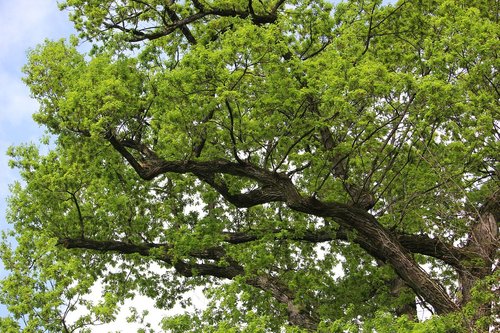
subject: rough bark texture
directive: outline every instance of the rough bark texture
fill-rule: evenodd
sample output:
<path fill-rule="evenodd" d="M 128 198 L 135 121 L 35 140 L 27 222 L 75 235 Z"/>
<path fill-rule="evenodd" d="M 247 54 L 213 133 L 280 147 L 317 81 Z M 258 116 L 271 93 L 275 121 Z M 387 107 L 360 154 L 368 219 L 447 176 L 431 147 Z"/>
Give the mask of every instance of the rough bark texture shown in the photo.
<path fill-rule="evenodd" d="M 294 230 L 289 230 L 290 240 L 318 243 L 336 240 L 355 242 L 374 258 L 390 266 L 399 277 L 393 281 L 392 292 L 397 295 L 403 288 L 411 288 L 415 294 L 430 304 L 438 314 L 447 314 L 458 310 L 471 299 L 471 291 L 477 281 L 491 273 L 498 247 L 499 192 L 482 207 L 476 222 L 471 228 L 469 243 L 464 247 L 457 247 L 438 238 L 433 238 L 427 235 L 409 235 L 384 227 L 370 211 L 377 201 L 363 184 L 354 185 L 344 182 L 345 189 L 351 199 L 350 203 L 328 202 L 317 199 L 314 195 L 303 195 L 292 181 L 292 172 L 282 173 L 242 160 L 235 147 L 231 158 L 206 160 L 200 159 L 207 138 L 202 134 L 192 153 L 198 159 L 169 160 L 162 157 L 151 147 L 138 140 L 122 138 L 115 129 L 109 129 L 104 138 L 128 163 L 143 180 L 152 180 L 167 173 L 188 174 L 193 175 L 219 193 L 229 203 L 241 209 L 273 202 L 281 202 L 293 211 L 335 221 L 340 227 L 334 230 L 325 228 L 305 231 L 294 237 Z M 222 246 L 191 253 L 190 257 L 207 261 L 203 263 L 175 260 L 168 255 L 169 244 L 130 244 L 112 240 L 100 241 L 85 239 L 83 234 L 79 239 L 62 238 L 59 244 L 67 248 L 78 248 L 102 251 L 114 251 L 125 254 L 134 253 L 149 256 L 152 249 L 164 249 L 164 254 L 156 258 L 174 267 L 179 274 L 189 277 L 195 274 L 231 279 L 245 274 L 244 268 L 227 256 Z M 166 36 L 178 30 L 183 34 L 188 42 L 193 45 L 198 42 L 188 26 L 193 23 L 211 17 L 231 17 L 248 18 L 257 25 L 275 22 L 286 1 L 278 0 L 265 13 L 256 13 L 250 0 L 244 10 L 208 7 L 197 1 L 192 0 L 193 11 L 189 16 L 181 17 L 173 10 L 174 1 L 167 1 L 164 12 L 158 12 L 165 25 L 151 30 L 141 30 L 137 28 L 127 28 L 126 20 L 104 23 L 104 29 L 114 29 L 126 33 L 131 42 L 150 41 Z M 268 276 L 257 276 L 245 280 L 249 285 L 267 291 L 279 302 L 287 306 L 289 323 L 311 330 L 317 329 L 318 319 L 314 312 L 296 304 L 293 291 L 276 278 Z M 413 254 L 421 254 L 439 259 L 454 268 L 460 276 L 462 298 L 459 302 L 455 299 L 415 261 Z M 228 175 L 252 180 L 258 184 L 257 188 L 245 192 L 235 193 L 223 180 L 219 179 L 218 175 Z M 345 156 L 338 154 L 329 157 L 329 175 L 338 179 L 347 179 L 349 171 Z M 331 153 L 338 144 L 327 127 L 307 131 L 307 136 L 316 130 L 323 149 Z M 394 123 L 383 148 L 395 137 L 415 95 L 410 95 L 407 107 L 389 121 Z M 232 244 L 240 244 L 258 240 L 258 234 L 225 232 L 226 242 Z M 397 149 L 409 140 L 404 135 L 400 142 L 393 143 L 396 149 L 386 156 L 390 160 L 386 171 L 390 169 L 398 154 Z M 398 311 L 415 316 L 415 304 L 407 304 Z M 307 100 L 310 112 L 318 113 L 317 104 L 312 97 Z M 372 21 L 363 55 L 367 52 L 370 44 Z M 207 260 L 218 261 L 224 258 L 229 264 L 222 266 Z M 491 309 L 486 305 L 477 315 L 487 314 Z M 230 102 L 225 103 L 232 118 Z M 229 132 L 234 142 L 234 133 L 232 127 Z M 213 115 L 212 111 L 203 122 L 208 121 Z M 89 136 L 90 132 L 78 131 L 85 136 Z M 372 161 L 375 173 L 377 161 Z"/>
<path fill-rule="evenodd" d="M 495 260 L 499 246 L 498 228 L 498 224 L 500 220 L 500 191 L 496 191 L 479 210 L 476 214 L 476 221 L 472 226 L 468 241 L 464 249 L 470 253 L 472 259 L 462 261 L 458 271 L 461 295 L 460 304 L 463 305 L 467 304 L 472 298 L 472 291 L 479 280 L 484 278 L 493 273 L 493 269 L 495 265 Z M 491 314 L 492 308 L 492 304 L 480 304 L 475 314 L 473 321 Z M 488 332 L 488 327 L 482 327 L 482 332 Z"/>
<path fill-rule="evenodd" d="M 431 278 L 412 258 L 412 253 L 418 253 L 436 257 L 459 269 L 462 284 L 463 304 L 470 300 L 470 292 L 474 282 L 490 273 L 493 256 L 496 250 L 497 235 L 494 222 L 496 213 L 485 209 L 479 223 L 474 226 L 470 243 L 462 250 L 439 240 L 422 235 L 409 235 L 390 232 L 379 224 L 374 217 L 359 208 L 341 204 L 323 203 L 311 198 L 305 199 L 291 189 L 289 180 L 282 178 L 291 193 L 292 198 L 287 201 L 290 208 L 306 213 L 335 219 L 341 226 L 338 230 L 320 230 L 301 232 L 301 236 L 289 236 L 293 240 L 317 243 L 338 240 L 347 241 L 347 231 L 356 231 L 356 236 L 353 240 L 374 257 L 391 266 L 400 277 L 393 282 L 392 292 L 397 295 L 406 285 L 433 306 L 437 313 L 445 314 L 456 311 L 459 307 L 446 292 L 442 286 Z M 244 274 L 244 268 L 229 259 L 230 265 L 222 266 L 211 263 L 191 263 L 187 261 L 174 261 L 167 253 L 169 244 L 133 244 L 116 241 L 98 241 L 78 238 L 74 239 L 60 239 L 59 244 L 69 249 L 76 248 L 95 250 L 104 252 L 112 251 L 124 254 L 136 253 L 146 256 L 151 256 L 151 250 L 161 248 L 164 254 L 156 259 L 161 260 L 173 266 L 179 274 L 188 277 L 195 275 L 232 279 Z M 267 276 L 260 276 L 246 280 L 248 284 L 271 293 L 276 300 L 286 305 L 290 323 L 313 331 L 318 325 L 317 316 L 294 303 L 293 292 L 274 278 Z M 191 258 L 219 260 L 227 257 L 223 247 L 216 247 L 190 253 Z M 251 234 L 226 232 L 226 241 L 231 244 L 238 244 L 255 241 L 260 237 Z M 464 266 L 468 258 L 478 258 L 477 253 L 488 263 L 477 266 Z M 415 315 L 415 304 L 408 304 L 397 310 L 411 316 Z M 237 165 L 230 164 L 224 169 L 234 173 L 243 173 Z M 196 165 L 187 169 L 204 168 L 208 171 L 213 167 L 206 164 Z M 247 196 L 243 194 L 235 200 L 240 205 Z M 251 170 L 250 174 L 258 173 L 252 168 L 244 165 L 243 170 Z M 254 203 L 253 194 L 248 194 L 249 203 Z M 271 181 L 265 177 L 275 177 L 263 172 L 265 181 Z M 487 306 L 480 314 L 485 315 L 490 310 Z M 227 162 L 217 161 L 215 165 L 227 165 Z M 181 170 L 185 170 L 186 166 L 181 166 Z M 280 191 L 282 195 L 288 192 Z M 293 235 L 293 229 L 288 232 Z"/>
<path fill-rule="evenodd" d="M 403 247 L 396 238 L 382 226 L 378 222 L 374 217 L 361 208 L 340 203 L 325 203 L 313 198 L 304 198 L 298 192 L 288 176 L 261 169 L 249 163 L 235 163 L 223 160 L 202 162 L 188 161 L 168 161 L 162 160 L 149 151 L 147 155 L 154 156 L 146 163 L 139 163 L 133 156 L 112 134 L 109 139 L 114 148 L 122 154 L 142 178 L 149 180 L 165 172 L 190 173 L 197 175 L 203 180 L 208 180 L 209 184 L 230 202 L 239 207 L 249 207 L 268 202 L 281 201 L 287 204 L 291 209 L 320 217 L 331 218 L 348 230 L 355 230 L 357 234 L 355 241 L 363 248 L 374 257 L 390 264 L 401 278 L 419 295 L 426 299 L 435 309 L 439 313 L 449 313 L 457 310 L 458 306 L 449 296 L 441 285 L 430 277 L 411 257 L 410 252 Z M 261 184 L 261 188 L 246 193 L 230 194 L 225 185 L 220 183 L 214 186 L 210 179 L 217 173 L 233 175 L 252 179 Z M 142 147 L 135 145 L 136 149 Z"/>
<path fill-rule="evenodd" d="M 152 149 L 142 143 L 131 140 L 121 140 L 109 131 L 106 138 L 115 150 L 128 162 L 142 179 L 151 180 L 166 173 L 192 174 L 209 185 L 230 203 L 237 207 L 250 207 L 272 202 L 282 202 L 291 209 L 303 213 L 333 220 L 340 225 L 340 229 L 326 231 L 312 230 L 295 239 L 312 242 L 322 242 L 334 239 L 347 240 L 347 232 L 356 235 L 351 239 L 373 257 L 391 266 L 404 283 L 423 299 L 431 305 L 438 314 L 447 314 L 455 311 L 470 300 L 470 292 L 475 282 L 491 273 L 491 268 L 498 243 L 497 221 L 498 217 L 498 197 L 494 197 L 483 207 L 478 221 L 471 229 L 469 244 L 461 249 L 441 240 L 423 235 L 407 235 L 385 228 L 367 211 L 371 205 L 360 205 L 355 201 L 351 204 L 336 202 L 324 202 L 312 197 L 303 196 L 296 188 L 289 175 L 271 171 L 241 160 L 234 162 L 223 159 L 203 161 L 193 160 L 171 161 L 160 158 Z M 415 252 L 437 258 L 455 268 L 459 273 L 462 286 L 462 299 L 460 304 L 447 293 L 444 287 L 421 268 L 412 257 Z M 268 277 L 261 277 L 256 280 L 248 280 L 249 284 L 270 292 L 280 302 L 287 305 L 290 323 L 309 329 L 316 327 L 318 323 L 315 316 L 296 308 L 292 301 L 293 297 L 280 294 L 280 288 L 269 282 Z M 172 262 L 171 258 L 167 256 L 160 259 L 173 265 L 179 273 L 185 276 L 196 274 L 231 279 L 242 274 L 245 270 L 237 264 L 226 267 L 220 267 L 215 264 L 189 264 L 185 262 Z M 61 244 L 68 248 L 83 248 L 126 253 L 138 253 L 147 255 L 150 248 L 166 245 L 127 245 L 115 242 L 93 243 L 89 240 L 67 240 L 61 240 Z M 215 176 L 222 174 L 250 179 L 258 183 L 259 187 L 248 192 L 236 193 L 229 190 L 229 186 Z M 227 233 L 227 241 L 234 244 L 252 241 L 256 237 L 249 234 Z M 219 260 L 225 255 L 218 247 L 209 255 L 205 253 L 193 253 L 192 257 Z M 485 314 L 490 310 L 486 309 L 480 314 Z M 409 313 L 414 310 L 404 309 Z M 474 265 L 466 264 L 473 261 Z"/>

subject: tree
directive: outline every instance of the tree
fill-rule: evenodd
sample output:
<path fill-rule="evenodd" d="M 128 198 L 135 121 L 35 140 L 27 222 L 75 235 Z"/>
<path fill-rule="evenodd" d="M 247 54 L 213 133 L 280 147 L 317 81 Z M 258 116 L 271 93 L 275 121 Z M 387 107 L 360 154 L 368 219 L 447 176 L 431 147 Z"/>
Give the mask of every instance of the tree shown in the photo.
<path fill-rule="evenodd" d="M 21 320 L 30 330 L 84 331 L 93 324 L 113 321 L 122 302 L 137 293 L 155 298 L 157 307 L 168 308 L 181 299 L 184 291 L 204 285 L 212 302 L 204 311 L 163 319 L 163 330 L 172 332 L 355 331 L 485 331 L 498 324 L 499 127 L 500 88 L 498 75 L 500 42 L 499 7 L 496 0 L 455 1 L 425 0 L 384 4 L 380 1 L 348 1 L 333 5 L 322 0 L 207 1 L 67 0 L 60 7 L 68 9 L 80 37 L 71 41 L 47 41 L 30 52 L 24 78 L 41 107 L 33 119 L 47 128 L 48 153 L 42 154 L 34 144 L 10 148 L 11 165 L 19 169 L 24 182 L 12 185 L 9 215 L 17 245 L 13 248 L 6 237 L 2 250 L 3 262 L 12 274 L 3 280 L 1 297 L 12 315 L 2 320 L 3 329 L 20 330 Z M 95 283 L 102 283 L 102 300 L 94 301 L 86 297 Z M 425 307 L 435 315 L 428 321 L 418 322 L 416 307 Z M 80 54 L 76 47 L 79 41 L 91 41 L 94 46 L 90 54 Z"/>

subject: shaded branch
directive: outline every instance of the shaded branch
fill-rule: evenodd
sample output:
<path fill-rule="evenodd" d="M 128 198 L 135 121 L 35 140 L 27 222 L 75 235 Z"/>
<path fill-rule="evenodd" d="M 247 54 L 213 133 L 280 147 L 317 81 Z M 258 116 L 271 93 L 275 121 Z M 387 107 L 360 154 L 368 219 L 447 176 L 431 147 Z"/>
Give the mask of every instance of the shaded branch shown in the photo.
<path fill-rule="evenodd" d="M 150 180 L 160 175 L 168 172 L 179 173 L 192 173 L 210 185 L 230 202 L 239 207 L 247 207 L 272 201 L 282 201 L 292 210 L 320 217 L 331 218 L 348 230 L 354 230 L 356 235 L 353 240 L 375 258 L 390 264 L 401 278 L 418 294 L 422 295 L 440 313 L 449 313 L 458 310 L 457 306 L 439 283 L 431 278 L 415 261 L 408 250 L 402 246 L 398 239 L 379 223 L 375 217 L 362 208 L 336 202 L 322 202 L 313 197 L 306 197 L 300 194 L 290 178 L 284 174 L 269 171 L 248 163 L 236 163 L 225 160 L 199 161 L 168 161 L 160 159 L 153 155 L 143 163 L 139 163 L 134 157 L 114 135 L 108 135 L 108 140 L 115 148 L 131 165 L 143 179 Z M 215 174 L 223 174 L 241 177 L 254 180 L 260 184 L 260 188 L 246 193 L 232 194 L 226 185 L 215 181 Z"/>
<path fill-rule="evenodd" d="M 167 252 L 169 245 L 165 244 L 154 244 L 148 243 L 138 244 L 134 244 L 117 241 L 98 241 L 87 239 L 81 239 L 63 238 L 58 240 L 58 245 L 68 249 L 80 249 L 93 250 L 103 252 L 115 252 L 123 254 L 130 254 L 135 253 L 145 256 L 152 256 L 174 267 L 175 271 L 179 274 L 186 277 L 199 276 L 209 276 L 220 278 L 233 279 L 238 276 L 244 275 L 245 272 L 243 267 L 236 263 L 230 258 L 225 258 L 229 264 L 222 266 L 215 264 L 197 263 L 181 260 L 174 260 Z M 249 285 L 270 293 L 279 302 L 286 305 L 289 321 L 293 325 L 312 330 L 316 328 L 319 322 L 317 316 L 313 316 L 301 306 L 296 303 L 294 293 L 286 285 L 282 283 L 276 278 L 264 275 L 249 277 L 243 281 Z M 219 260 L 225 257 L 225 251 L 220 247 L 214 248 L 192 253 L 190 255 L 196 258 Z M 152 249 L 163 249 L 162 254 L 152 253 Z"/>
<path fill-rule="evenodd" d="M 394 232 L 394 235 L 405 249 L 412 253 L 425 255 L 441 260 L 447 264 L 458 269 L 462 267 L 461 261 L 468 259 L 473 258 L 474 254 L 467 249 L 456 248 L 451 244 L 437 238 L 432 238 L 426 235 L 413 235 Z M 297 232 L 292 229 L 283 229 L 267 230 L 264 232 L 279 235 L 279 239 L 284 240 L 300 241 L 314 243 L 320 243 L 334 241 L 349 241 L 349 231 L 342 227 L 337 228 L 339 229 L 334 230 L 330 228 L 326 229 L 313 230 L 309 230 Z M 231 244 L 241 244 L 255 241 L 261 239 L 261 233 L 256 230 L 251 232 L 224 232 L 227 242 Z M 288 232 L 283 235 L 283 231 Z"/>
<path fill-rule="evenodd" d="M 238 17 L 244 19 L 250 17 L 253 23 L 259 25 L 271 23 L 275 22 L 277 18 L 277 11 L 285 2 L 285 0 L 278 0 L 270 12 L 265 14 L 256 14 L 251 6 L 243 10 L 237 10 L 233 8 L 220 8 L 206 7 L 198 1 L 192 1 L 194 7 L 198 12 L 189 16 L 184 18 L 180 18 L 175 11 L 170 8 L 168 4 L 164 7 L 166 12 L 172 22 L 171 24 L 165 24 L 164 19 L 162 23 L 165 26 L 156 28 L 156 31 L 149 32 L 145 32 L 144 29 L 140 30 L 136 28 L 128 28 L 121 24 L 125 22 L 125 19 L 115 23 L 111 18 L 109 22 L 102 23 L 106 29 L 116 29 L 132 36 L 128 40 L 131 42 L 137 42 L 147 40 L 154 40 L 168 35 L 179 29 L 191 44 L 196 44 L 196 39 L 191 32 L 188 25 L 208 16 L 229 17 Z"/>
<path fill-rule="evenodd" d="M 231 193 L 227 185 L 221 180 L 215 179 L 214 174 L 195 173 L 199 178 L 208 184 L 220 194 L 228 201 L 239 208 L 247 208 L 266 203 L 273 202 L 283 201 L 284 198 L 282 192 L 275 192 L 270 189 L 260 188 L 243 193 Z"/>
<path fill-rule="evenodd" d="M 148 257 L 150 256 L 173 266 L 179 274 L 186 277 L 199 276 L 214 276 L 214 277 L 231 279 L 244 273 L 243 268 L 235 263 L 225 266 L 209 263 L 198 263 L 175 259 L 167 253 L 171 246 L 167 244 L 159 244 L 147 243 L 135 244 L 119 241 L 100 241 L 88 239 L 72 238 L 60 238 L 57 244 L 67 249 L 82 249 L 93 250 L 105 253 L 108 252 L 116 252 L 122 254 L 138 254 Z M 225 251 L 221 248 L 214 248 L 196 252 L 189 253 L 193 258 L 218 260 L 225 256 Z M 161 254 L 152 250 L 161 249 Z"/>
<path fill-rule="evenodd" d="M 179 28 L 188 41 L 193 45 L 197 43 L 196 39 L 195 39 L 187 25 L 180 25 Z M 166 12 L 167 12 L 169 17 L 172 21 L 175 24 L 180 21 L 180 19 L 176 13 L 168 6 L 170 5 L 166 5 L 165 8 Z"/>

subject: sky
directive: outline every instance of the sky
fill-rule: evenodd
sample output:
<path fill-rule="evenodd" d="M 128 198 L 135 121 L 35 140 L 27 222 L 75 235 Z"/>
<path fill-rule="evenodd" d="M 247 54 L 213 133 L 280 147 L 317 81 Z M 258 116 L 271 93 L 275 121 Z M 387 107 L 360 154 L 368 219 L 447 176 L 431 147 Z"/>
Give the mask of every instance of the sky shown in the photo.
<path fill-rule="evenodd" d="M 46 39 L 56 40 L 68 37 L 75 32 L 66 12 L 59 11 L 56 0 L 0 0 L 0 22 L 2 22 L 2 32 L 0 36 L 0 179 L 0 230 L 11 228 L 6 221 L 6 203 L 9 192 L 9 185 L 19 179 L 18 171 L 8 168 L 8 159 L 6 152 L 9 146 L 32 142 L 38 144 L 40 138 L 44 133 L 44 129 L 40 127 L 33 121 L 32 116 L 39 109 L 36 101 L 31 99 L 29 90 L 22 81 L 22 67 L 26 63 L 28 50 L 35 47 Z M 133 304 L 140 311 L 144 309 L 151 310 L 150 318 L 162 318 L 167 312 L 152 309 L 152 300 L 145 297 L 137 297 L 134 301 L 124 305 L 124 309 Z M 122 311 L 118 317 L 117 321 L 111 325 L 97 327 L 97 332 L 115 331 L 125 327 L 127 332 L 134 329 L 125 321 L 128 311 Z M 192 296 L 195 303 L 204 304 L 205 300 L 199 291 L 193 291 Z M 5 307 L 0 303 L 0 317 L 6 316 L 7 312 Z M 183 311 L 179 306 L 167 314 L 179 313 Z M 0 278 L 6 274 L 0 260 Z"/>
<path fill-rule="evenodd" d="M 22 82 L 22 66 L 26 63 L 28 50 L 43 42 L 46 38 L 54 40 L 68 37 L 75 32 L 68 18 L 68 13 L 59 11 L 56 0 L 0 0 L 0 22 L 2 22 L 2 32 L 0 36 L 0 173 L 0 229 L 5 230 L 9 228 L 5 218 L 6 208 L 6 201 L 9 194 L 9 185 L 19 178 L 18 171 L 8 168 L 8 158 L 5 154 L 9 146 L 32 142 L 37 143 L 44 130 L 37 125 L 32 119 L 32 114 L 36 112 L 38 108 L 37 102 L 30 98 L 29 90 Z M 143 308 L 151 305 L 150 300 L 143 298 L 138 300 L 133 304 L 143 303 Z M 205 303 L 203 297 L 198 292 L 194 296 L 194 302 Z M 0 304 L 0 317 L 7 316 L 6 308 Z M 6 274 L 0 261 L 0 278 Z M 120 328 L 120 324 L 115 322 L 115 327 L 108 327 L 115 330 Z M 103 331 L 106 327 L 100 327 L 99 332 Z M 123 315 L 120 320 L 125 320 Z M 128 326 L 127 331 L 131 328 Z"/>
<path fill-rule="evenodd" d="M 67 13 L 59 11 L 55 0 L 0 0 L 0 22 L 2 22 L 2 33 L 0 37 L 0 88 L 0 156 L 0 201 L 1 207 L 0 228 L 6 228 L 4 215 L 5 207 L 5 199 L 8 194 L 8 186 L 17 176 L 17 172 L 8 168 L 5 152 L 9 146 L 18 144 L 23 142 L 36 141 L 44 131 L 32 119 L 32 114 L 37 111 L 37 103 L 30 98 L 29 91 L 21 80 L 22 74 L 21 68 L 26 62 L 26 54 L 28 50 L 43 42 L 45 38 L 56 39 L 67 37 L 73 32 L 71 24 L 67 18 Z"/>
<path fill-rule="evenodd" d="M 8 226 L 5 220 L 6 199 L 9 192 L 9 185 L 18 178 L 18 171 L 8 168 L 8 158 L 5 154 L 9 146 L 30 142 L 38 142 L 44 131 L 32 119 L 32 114 L 38 110 L 38 105 L 36 101 L 31 99 L 29 91 L 22 81 L 22 67 L 26 63 L 28 50 L 43 42 L 47 38 L 56 40 L 61 38 L 70 36 L 74 32 L 66 13 L 59 11 L 55 0 L 0 0 L 0 22 L 2 22 L 2 33 L 0 37 L 0 88 L 0 148 L 0 229 L 5 230 Z"/>
<path fill-rule="evenodd" d="M 22 66 L 26 63 L 28 50 L 43 42 L 46 38 L 57 39 L 70 36 L 74 31 L 66 13 L 59 11 L 56 0 L 0 0 L 0 22 L 2 22 L 2 32 L 0 36 L 0 170 L 0 229 L 5 230 L 10 228 L 5 219 L 6 203 L 9 192 L 9 187 L 18 177 L 18 172 L 9 168 L 6 153 L 9 146 L 30 142 L 37 143 L 39 138 L 43 135 L 43 130 L 32 119 L 32 114 L 38 110 L 37 102 L 30 98 L 29 89 L 22 83 Z M 5 316 L 5 307 L 0 305 L 0 316 Z M 0 277 L 6 274 L 0 262 Z"/>

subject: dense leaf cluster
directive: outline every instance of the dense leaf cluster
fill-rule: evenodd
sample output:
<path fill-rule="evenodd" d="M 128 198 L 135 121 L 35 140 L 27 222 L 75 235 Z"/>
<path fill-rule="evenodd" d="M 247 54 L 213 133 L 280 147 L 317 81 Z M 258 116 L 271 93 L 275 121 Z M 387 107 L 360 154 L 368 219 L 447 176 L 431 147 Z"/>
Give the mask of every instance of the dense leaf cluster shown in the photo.
<path fill-rule="evenodd" d="M 48 41 L 30 51 L 24 79 L 41 108 L 33 118 L 47 128 L 48 153 L 41 154 L 35 144 L 10 148 L 11 165 L 19 170 L 24 181 L 13 185 L 9 213 L 17 246 L 10 246 L 6 237 L 0 253 L 11 274 L 2 281 L 0 299 L 8 305 L 11 317 L 0 320 L 3 331 L 89 331 L 92 325 L 114 321 L 123 302 L 137 294 L 152 297 L 159 309 L 173 308 L 187 290 L 203 285 L 210 302 L 205 310 L 162 319 L 160 326 L 167 332 L 341 332 L 345 331 L 414 332 L 483 331 L 498 324 L 498 265 L 500 90 L 498 74 L 500 45 L 499 5 L 493 0 L 456 1 L 440 0 L 402 1 L 389 5 L 376 0 L 346 1 L 334 5 L 322 0 L 275 0 L 251 1 L 215 0 L 163 1 L 147 0 L 66 0 L 61 6 L 69 10 L 80 36 L 70 41 Z M 89 54 L 79 53 L 77 43 L 88 39 L 95 45 Z M 435 317 L 419 323 L 416 308 L 427 308 Z M 129 319 L 152 329 L 135 309 Z M 100 284 L 103 297 L 97 302 L 88 295 Z"/>

